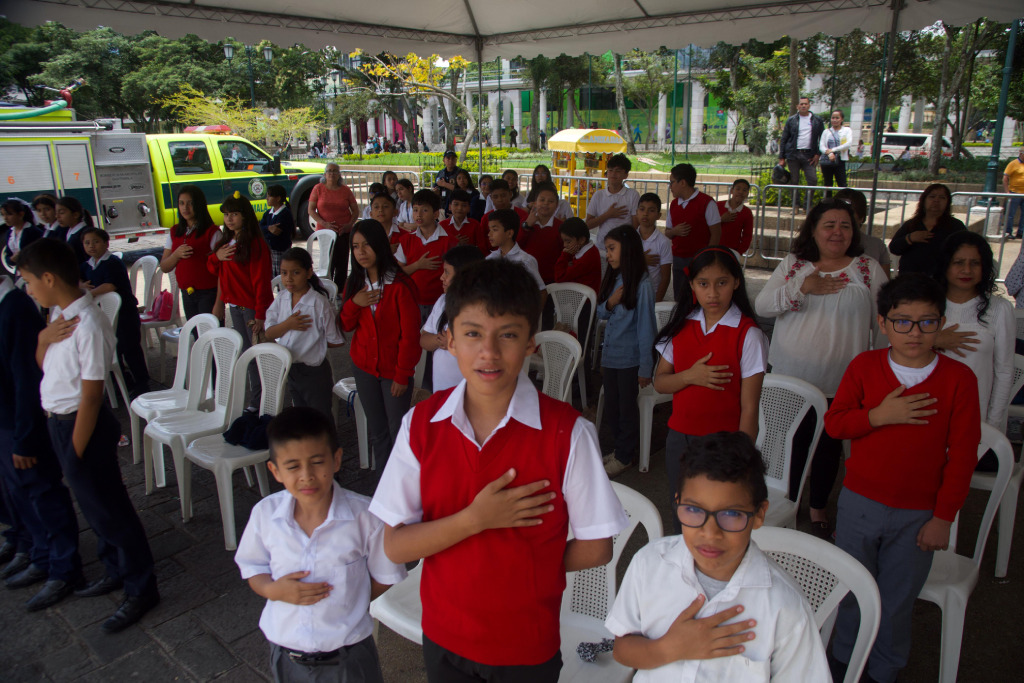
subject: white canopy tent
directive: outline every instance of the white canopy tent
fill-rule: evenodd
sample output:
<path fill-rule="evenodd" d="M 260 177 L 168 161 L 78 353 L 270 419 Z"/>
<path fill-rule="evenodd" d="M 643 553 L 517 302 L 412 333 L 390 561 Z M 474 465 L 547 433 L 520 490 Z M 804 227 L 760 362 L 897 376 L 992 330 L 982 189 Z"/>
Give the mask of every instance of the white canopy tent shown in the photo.
<path fill-rule="evenodd" d="M 229 37 L 253 43 L 267 38 L 280 45 L 300 42 L 315 49 L 331 45 L 345 51 L 357 48 L 372 52 L 462 55 L 471 60 L 486 61 L 501 57 L 618 52 L 639 48 L 710 46 L 720 41 L 737 44 L 753 38 L 769 42 L 786 35 L 801 39 L 820 32 L 840 36 L 856 28 L 874 33 L 892 30 L 892 0 L 587 0 L 583 1 L 519 0 L 390 0 L 380 3 L 340 2 L 336 0 L 4 0 L 2 10 L 10 20 L 28 26 L 52 20 L 81 31 L 104 25 L 129 35 L 150 29 L 171 37 L 192 33 L 214 42 Z M 921 29 L 940 19 L 959 26 L 982 16 L 1009 22 L 1024 12 L 1020 0 L 905 0 L 899 16 L 898 30 Z"/>

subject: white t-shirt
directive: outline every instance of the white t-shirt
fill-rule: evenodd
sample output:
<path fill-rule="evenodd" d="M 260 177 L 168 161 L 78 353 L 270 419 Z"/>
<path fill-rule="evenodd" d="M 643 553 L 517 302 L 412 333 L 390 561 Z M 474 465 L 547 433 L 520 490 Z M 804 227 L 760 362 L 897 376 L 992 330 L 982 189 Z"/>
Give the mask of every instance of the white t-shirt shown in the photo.
<path fill-rule="evenodd" d="M 823 644 L 811 609 L 801 589 L 785 571 L 770 561 L 752 540 L 739 566 L 723 590 L 706 600 L 695 618 L 705 618 L 739 605 L 745 608 L 739 618 L 756 620 L 755 639 L 745 642 L 743 654 L 704 660 L 682 660 L 654 669 L 637 671 L 634 683 L 728 682 L 735 683 L 782 681 L 789 683 L 831 680 Z M 677 618 L 703 591 L 697 579 L 694 559 L 681 536 L 675 535 L 653 541 L 635 554 L 627 570 L 605 625 L 614 636 L 640 634 L 651 640 L 662 637 Z"/>
<path fill-rule="evenodd" d="M 744 379 L 760 373 L 766 372 L 769 347 L 768 338 L 760 328 L 751 327 L 744 338 L 740 362 L 740 378 Z M 704 310 L 698 307 L 687 316 L 687 320 L 699 320 L 702 332 L 706 335 L 713 331 L 720 325 L 737 328 L 742 320 L 742 313 L 734 302 L 725 314 L 709 331 L 706 327 Z M 668 339 L 655 346 L 657 351 L 670 365 L 674 363 L 673 339 Z"/>
<path fill-rule="evenodd" d="M 296 571 L 310 571 L 304 582 L 329 582 L 333 588 L 329 595 L 315 604 L 301 606 L 282 601 L 267 600 L 259 624 L 267 640 L 286 648 L 307 652 L 328 652 L 359 642 L 373 634 L 373 621 L 368 612 L 372 578 L 381 584 L 394 585 L 407 576 L 404 566 L 391 562 L 383 551 L 383 523 L 368 511 L 369 498 L 345 490 L 333 481 L 333 494 L 327 519 L 308 536 L 294 519 L 294 499 L 288 491 L 280 491 L 256 502 L 234 557 L 243 579 L 267 573 L 275 580 Z"/>
<path fill-rule="evenodd" d="M 659 256 L 658 265 L 648 266 L 648 273 L 651 283 L 653 291 L 657 294 L 659 286 L 661 282 L 661 267 L 667 265 L 672 265 L 673 261 L 672 248 L 671 240 L 664 235 L 659 229 L 655 228 L 650 237 L 646 239 L 642 239 L 644 253 Z"/>
<path fill-rule="evenodd" d="M 890 367 L 899 382 L 909 389 L 926 380 L 936 368 L 938 361 L 937 354 L 928 365 L 921 368 L 912 368 L 898 364 L 891 358 L 891 351 L 887 358 Z"/>
<path fill-rule="evenodd" d="M 342 344 L 344 340 L 338 326 L 337 314 L 327 297 L 310 287 L 293 309 L 291 299 L 293 294 L 282 288 L 266 313 L 265 327 L 268 328 L 281 323 L 296 312 L 312 317 L 312 326 L 304 331 L 290 330 L 275 341 L 291 351 L 293 362 L 317 367 L 325 360 L 328 344 Z"/>
<path fill-rule="evenodd" d="M 524 251 L 516 243 L 508 253 L 503 256 L 500 249 L 493 251 L 487 255 L 486 259 L 505 258 L 522 265 L 530 272 L 541 291 L 547 290 L 543 280 L 540 275 L 536 259 L 532 256 Z"/>
<path fill-rule="evenodd" d="M 624 185 L 619 191 L 613 194 L 604 188 L 597 190 L 587 203 L 587 217 L 594 217 L 600 216 L 613 206 L 626 207 L 626 215 L 616 218 L 610 218 L 598 226 L 594 241 L 603 259 L 605 254 L 604 240 L 607 234 L 616 227 L 627 224 L 631 225 L 637 210 L 640 195 L 636 190 Z"/>
<path fill-rule="evenodd" d="M 50 309 L 50 322 L 55 321 L 59 317 L 70 320 L 78 316 L 79 322 L 68 338 L 48 346 L 43 361 L 43 377 L 40 384 L 40 396 L 43 409 L 56 414 L 67 414 L 78 410 L 82 391 L 81 381 L 106 380 L 112 362 L 116 341 L 114 330 L 90 293 L 85 293 L 63 311 L 58 305 Z"/>
<path fill-rule="evenodd" d="M 437 349 L 432 354 L 432 386 L 434 393 L 456 386 L 463 378 L 455 356 L 447 349 Z M 441 317 L 444 312 L 446 295 L 442 294 L 436 302 L 421 330 L 426 333 L 435 334 L 439 332 L 438 327 Z M 447 323 L 442 331 L 447 329 Z"/>
<path fill-rule="evenodd" d="M 797 141 L 797 149 L 803 150 L 808 149 L 813 150 L 812 137 L 812 119 L 810 114 L 804 116 L 798 114 L 799 127 Z"/>

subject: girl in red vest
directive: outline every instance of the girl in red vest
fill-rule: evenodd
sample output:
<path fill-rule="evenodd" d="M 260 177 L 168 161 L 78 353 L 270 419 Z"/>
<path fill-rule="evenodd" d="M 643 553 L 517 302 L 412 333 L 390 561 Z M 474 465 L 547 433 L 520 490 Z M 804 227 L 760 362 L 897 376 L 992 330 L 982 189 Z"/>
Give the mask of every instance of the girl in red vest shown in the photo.
<path fill-rule="evenodd" d="M 221 236 L 219 228 L 215 225 L 209 212 L 206 197 L 201 189 L 194 185 L 185 185 L 178 191 L 178 222 L 171 230 L 160 261 L 160 269 L 165 273 L 174 272 L 180 290 L 185 317 L 189 319 L 198 314 L 213 312 L 218 290 L 217 276 L 207 268 L 207 259 Z"/>
<path fill-rule="evenodd" d="M 666 464 L 671 490 L 676 491 L 681 462 L 692 438 L 722 431 L 743 431 L 756 440 L 758 425 L 758 409 L 763 377 L 767 367 L 768 339 L 758 326 L 747 294 L 743 272 L 735 252 L 725 247 L 711 246 L 700 250 L 686 268 L 681 296 L 669 323 L 658 335 L 656 349 L 661 355 L 654 379 L 654 387 L 659 393 L 673 394 L 673 406 L 666 443 Z"/>
<path fill-rule="evenodd" d="M 368 422 L 369 436 L 378 473 L 382 471 L 411 400 L 410 384 L 420 357 L 420 312 L 414 283 L 402 270 L 392 253 L 387 235 L 380 223 L 372 219 L 356 222 L 352 235 L 352 264 L 343 295 L 343 305 L 340 315 L 343 331 L 355 333 L 351 340 L 350 351 L 359 398 Z"/>

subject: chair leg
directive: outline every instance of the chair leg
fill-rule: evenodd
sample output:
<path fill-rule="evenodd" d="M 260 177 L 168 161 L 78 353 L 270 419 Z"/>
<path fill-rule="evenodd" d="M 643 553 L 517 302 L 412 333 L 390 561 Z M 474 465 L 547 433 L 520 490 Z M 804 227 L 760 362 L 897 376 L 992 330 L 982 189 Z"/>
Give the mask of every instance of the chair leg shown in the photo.
<path fill-rule="evenodd" d="M 251 470 L 249 466 L 242 468 L 244 473 L 247 484 L 247 486 L 251 488 L 253 485 L 253 480 Z"/>
<path fill-rule="evenodd" d="M 154 487 L 154 450 L 156 446 L 155 442 L 148 436 L 144 436 L 143 451 L 144 474 L 145 480 L 145 490 L 147 495 L 152 494 Z"/>
<path fill-rule="evenodd" d="M 354 404 L 354 409 L 359 447 L 360 465 L 361 469 L 375 469 L 375 462 L 371 462 L 371 451 L 368 436 L 368 423 L 357 394 Z"/>
<path fill-rule="evenodd" d="M 588 395 L 587 397 L 586 373 L 585 364 L 582 357 L 577 367 L 577 378 L 579 386 L 581 401 L 581 408 L 586 408 Z"/>
<path fill-rule="evenodd" d="M 639 471 L 644 473 L 649 471 L 650 456 L 653 425 L 653 417 L 654 403 L 652 399 L 643 395 L 639 400 L 640 439 L 639 452 Z"/>
<path fill-rule="evenodd" d="M 942 606 L 942 623 L 940 665 L 939 683 L 956 683 L 961 650 L 966 608 L 966 596 L 962 599 L 949 590 Z"/>
<path fill-rule="evenodd" d="M 601 423 L 603 414 L 604 400 L 604 392 L 603 387 L 600 390 L 597 405 L 595 419 L 595 425 L 598 432 L 600 431 Z"/>
<path fill-rule="evenodd" d="M 110 378 L 109 373 L 107 377 L 104 381 L 104 388 L 112 409 L 115 410 L 118 408 L 118 403 L 113 383 Z"/>
<path fill-rule="evenodd" d="M 259 486 L 261 497 L 266 497 L 269 493 L 269 489 L 266 465 L 262 464 L 254 467 L 256 472 L 256 476 Z"/>
<path fill-rule="evenodd" d="M 163 337 L 161 335 L 159 340 L 160 346 L 159 364 L 161 383 L 166 385 L 166 343 Z"/>
<path fill-rule="evenodd" d="M 224 471 L 216 468 L 214 471 L 222 520 L 225 549 L 231 551 L 237 549 L 232 483 L 232 474 L 230 470 Z"/>
<path fill-rule="evenodd" d="M 1007 574 L 1018 500 L 1020 481 L 1015 482 L 1012 478 L 1001 500 L 999 510 L 997 550 L 995 576 L 997 578 L 1005 578 Z"/>
<path fill-rule="evenodd" d="M 171 447 L 178 487 L 183 522 L 189 522 L 192 516 L 191 483 L 191 461 L 184 457 L 184 445 L 176 437 L 172 442 Z"/>
<path fill-rule="evenodd" d="M 130 427 L 131 435 L 131 444 L 133 456 L 133 464 L 138 465 L 142 460 L 142 451 L 141 436 L 142 432 L 141 425 L 141 418 L 137 415 L 129 408 Z"/>

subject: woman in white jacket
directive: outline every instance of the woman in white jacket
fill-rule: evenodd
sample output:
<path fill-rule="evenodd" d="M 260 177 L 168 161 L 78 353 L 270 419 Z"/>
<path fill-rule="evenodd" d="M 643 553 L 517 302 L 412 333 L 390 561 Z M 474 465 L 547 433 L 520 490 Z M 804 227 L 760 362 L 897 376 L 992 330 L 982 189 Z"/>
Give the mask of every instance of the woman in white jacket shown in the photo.
<path fill-rule="evenodd" d="M 823 184 L 828 187 L 833 187 L 833 179 L 838 187 L 847 187 L 845 163 L 849 158 L 849 151 L 853 144 L 853 137 L 851 129 L 844 125 L 843 112 L 833 109 L 830 119 L 832 125 L 823 132 L 819 142 L 819 150 L 821 154 L 820 163 L 823 179 Z M 831 196 L 830 192 L 825 196 Z"/>

